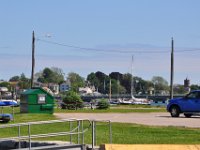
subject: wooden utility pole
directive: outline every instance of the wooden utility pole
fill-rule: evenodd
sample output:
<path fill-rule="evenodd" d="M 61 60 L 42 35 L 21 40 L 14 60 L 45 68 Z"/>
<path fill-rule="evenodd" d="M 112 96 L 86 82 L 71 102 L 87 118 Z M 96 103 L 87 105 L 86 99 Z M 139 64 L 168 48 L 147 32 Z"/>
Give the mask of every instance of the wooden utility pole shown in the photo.
<path fill-rule="evenodd" d="M 170 99 L 174 98 L 173 97 L 173 87 L 174 73 L 174 42 L 172 37 L 171 46 L 171 71 L 170 84 Z"/>
<path fill-rule="evenodd" d="M 35 39 L 34 32 L 33 30 L 32 37 L 32 66 L 31 79 L 31 88 L 33 88 L 34 77 L 34 73 L 35 61 Z"/>

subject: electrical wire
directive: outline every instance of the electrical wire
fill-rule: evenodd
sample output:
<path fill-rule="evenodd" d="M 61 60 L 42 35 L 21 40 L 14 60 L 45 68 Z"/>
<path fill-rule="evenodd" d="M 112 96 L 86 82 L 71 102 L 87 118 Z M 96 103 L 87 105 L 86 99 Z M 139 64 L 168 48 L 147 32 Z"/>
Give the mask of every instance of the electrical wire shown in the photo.
<path fill-rule="evenodd" d="M 110 50 L 102 49 L 88 48 L 77 46 L 65 44 L 51 41 L 44 40 L 42 39 L 36 38 L 37 41 L 40 41 L 46 43 L 57 45 L 67 47 L 78 49 L 89 51 L 101 52 L 112 53 L 132 53 L 130 54 L 135 53 L 167 53 L 171 52 L 167 50 L 162 51 L 148 50 L 149 51 L 145 50 L 128 50 L 130 51 L 125 50 L 121 50 L 111 49 Z"/>

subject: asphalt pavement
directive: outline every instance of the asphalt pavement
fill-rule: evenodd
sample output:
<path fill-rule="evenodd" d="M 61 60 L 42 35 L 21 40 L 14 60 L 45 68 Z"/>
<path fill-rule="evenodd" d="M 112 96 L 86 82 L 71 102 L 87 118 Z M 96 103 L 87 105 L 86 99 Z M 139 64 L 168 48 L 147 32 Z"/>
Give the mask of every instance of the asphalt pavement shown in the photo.
<path fill-rule="evenodd" d="M 73 118 L 78 119 L 100 120 L 109 120 L 112 122 L 131 123 L 141 124 L 143 125 L 162 126 L 176 126 L 183 127 L 200 128 L 200 116 L 194 116 L 190 118 L 186 118 L 182 115 L 179 116 L 181 117 L 176 118 L 172 118 L 169 113 L 161 112 L 157 113 L 54 113 L 55 116 L 59 119 L 69 119 Z"/>

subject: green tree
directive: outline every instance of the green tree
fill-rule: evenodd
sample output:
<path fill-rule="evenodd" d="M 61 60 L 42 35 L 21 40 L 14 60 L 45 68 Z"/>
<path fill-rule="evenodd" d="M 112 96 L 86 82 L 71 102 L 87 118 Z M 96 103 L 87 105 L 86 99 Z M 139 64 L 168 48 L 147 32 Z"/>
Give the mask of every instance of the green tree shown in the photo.
<path fill-rule="evenodd" d="M 95 75 L 99 82 L 99 85 L 96 87 L 100 93 L 105 93 L 103 94 L 108 93 L 109 89 L 109 78 L 110 80 L 109 76 L 108 76 L 102 72 L 98 71 L 95 73 Z"/>
<path fill-rule="evenodd" d="M 66 109 L 66 108 L 71 110 L 74 109 L 82 108 L 83 106 L 83 102 L 80 96 L 80 94 L 79 96 L 76 92 L 72 91 L 68 91 L 70 92 L 66 92 L 66 94 L 63 99 L 63 102 L 66 104 L 62 105 L 63 110 L 64 109 Z"/>
<path fill-rule="evenodd" d="M 8 82 L 1 82 L 0 85 L 0 87 L 7 87 L 9 91 L 10 89 L 11 91 L 11 84 Z"/>
<path fill-rule="evenodd" d="M 63 76 L 64 74 L 62 70 L 63 69 L 61 69 L 54 67 L 50 68 L 52 69 L 48 68 L 45 68 L 42 73 L 40 77 L 39 75 L 38 81 L 42 83 L 55 83 L 59 84 L 63 82 L 64 80 L 64 76 Z"/>
<path fill-rule="evenodd" d="M 122 74 L 118 72 L 113 72 L 109 74 L 109 76 L 112 80 L 112 93 L 115 94 L 122 94 L 126 93 L 126 91 L 125 87 L 121 85 L 121 83 L 123 80 L 123 74 Z"/>
<path fill-rule="evenodd" d="M 18 76 L 14 76 L 10 78 L 9 81 L 12 82 L 16 82 L 20 80 L 20 77 Z"/>
<path fill-rule="evenodd" d="M 18 83 L 18 86 L 22 89 L 26 89 L 30 88 L 30 79 L 26 77 L 24 73 L 22 73 L 20 77 L 20 79 Z"/>
<path fill-rule="evenodd" d="M 200 88 L 200 86 L 196 85 L 197 84 L 193 84 L 190 86 L 191 90 L 199 90 Z"/>
<path fill-rule="evenodd" d="M 9 81 L 12 82 L 18 82 L 17 85 L 18 85 L 20 89 L 26 89 L 30 88 L 30 79 L 26 77 L 24 73 L 23 73 L 19 76 L 15 76 L 11 77 Z"/>
<path fill-rule="evenodd" d="M 163 77 L 159 76 L 154 76 L 151 81 L 152 81 L 152 82 L 155 86 L 156 90 L 159 90 L 157 91 L 162 90 L 169 90 L 168 83 Z"/>
<path fill-rule="evenodd" d="M 100 83 L 94 72 L 90 73 L 87 77 L 87 81 L 89 81 L 90 85 L 94 86 L 98 88 L 100 84 Z"/>
<path fill-rule="evenodd" d="M 112 79 L 114 79 L 121 82 L 123 78 L 123 74 L 122 74 L 118 72 L 113 72 L 109 74 L 109 77 Z"/>
<path fill-rule="evenodd" d="M 105 99 L 101 99 L 98 103 L 97 105 L 97 109 L 108 109 L 110 106 L 109 102 Z"/>
<path fill-rule="evenodd" d="M 53 70 L 54 76 L 54 82 L 60 84 L 64 82 L 64 73 L 62 69 L 55 67 L 51 67 L 52 72 Z"/>
<path fill-rule="evenodd" d="M 129 93 L 130 95 L 131 91 L 131 79 L 132 75 L 129 73 L 125 73 L 127 74 L 123 74 L 122 81 L 121 80 L 121 85 L 126 89 L 126 93 Z"/>
<path fill-rule="evenodd" d="M 70 80 L 71 86 L 71 90 L 75 92 L 78 92 L 78 88 L 80 87 L 84 87 L 85 86 L 85 82 L 84 78 L 79 75 L 79 74 L 72 72 L 68 74 L 68 79 Z"/>

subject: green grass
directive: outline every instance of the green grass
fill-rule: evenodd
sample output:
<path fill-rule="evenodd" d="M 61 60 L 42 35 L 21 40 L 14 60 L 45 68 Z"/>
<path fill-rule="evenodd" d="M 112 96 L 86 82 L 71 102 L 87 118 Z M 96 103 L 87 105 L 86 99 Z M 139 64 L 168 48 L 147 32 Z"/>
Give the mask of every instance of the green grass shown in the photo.
<path fill-rule="evenodd" d="M 56 113 L 131 113 L 138 112 L 136 113 L 141 112 L 141 113 L 156 112 L 166 112 L 166 108 L 165 107 L 161 107 L 159 106 L 155 107 L 147 105 L 113 105 L 115 106 L 111 106 L 110 109 L 102 110 L 96 109 L 92 110 L 89 108 L 80 109 L 76 110 L 70 110 L 57 108 L 57 107 L 54 109 Z"/>
<path fill-rule="evenodd" d="M 119 123 L 112 123 L 112 143 L 121 144 L 200 144 L 200 129 L 185 128 L 177 127 L 160 127 L 140 125 L 135 124 Z M 35 125 L 31 126 L 31 134 L 37 134 L 57 132 L 69 131 L 69 123 L 57 123 L 51 124 Z M 106 123 L 98 122 L 96 128 L 97 132 L 97 136 L 96 141 L 97 141 L 97 145 L 105 143 L 109 143 L 109 127 Z M 13 129 L 7 128 L 9 129 L 1 129 L 0 137 L 18 136 L 17 127 Z M 70 141 L 69 136 L 59 136 L 57 137 L 50 137 L 46 138 L 34 139 L 35 140 L 47 140 L 54 141 L 52 140 L 66 141 Z M 85 143 L 91 144 L 91 127 L 84 135 Z M 27 126 L 21 128 L 21 135 L 28 135 L 28 130 Z M 75 144 L 77 141 L 77 136 L 73 135 L 72 140 Z M 85 128 L 89 126 L 89 122 L 84 122 L 84 126 Z M 75 121 L 73 125 L 74 128 L 77 124 Z M 41 115 L 41 119 L 45 119 L 43 115 Z M 33 114 L 29 116 L 34 116 Z"/>
<path fill-rule="evenodd" d="M 92 110 L 89 108 L 80 109 L 76 110 L 71 110 L 63 109 L 55 107 L 54 112 L 57 113 L 132 113 L 136 112 L 136 113 L 140 112 L 140 113 L 157 112 L 166 112 L 166 108 L 165 107 L 157 106 L 141 105 L 114 105 L 109 108 L 111 109 L 102 110 L 100 110 L 96 109 Z M 3 109 L 3 113 L 11 113 L 12 115 L 12 108 L 10 107 L 6 107 L 4 108 Z M 19 114 L 20 110 L 20 108 L 18 107 L 14 107 L 14 112 L 17 114 Z M 0 107 L 0 113 L 2 109 Z"/>
<path fill-rule="evenodd" d="M 199 144 L 200 142 L 200 129 L 194 129 L 175 127 L 160 127 L 146 126 L 142 125 L 130 124 L 114 123 L 113 125 L 112 123 L 113 133 L 113 143 L 132 144 Z"/>
<path fill-rule="evenodd" d="M 114 109 L 100 110 L 94 109 L 96 110 L 87 109 L 73 110 L 69 110 L 55 109 L 55 112 L 58 113 L 135 113 L 133 112 L 138 113 L 142 113 L 157 112 L 166 112 L 166 110 L 164 109 L 126 109 L 120 108 L 122 109 L 118 108 L 120 109 Z"/>
<path fill-rule="evenodd" d="M 112 123 L 112 142 L 119 144 L 200 144 L 200 129 L 189 128 L 179 127 L 163 127 L 149 126 L 133 124 L 123 123 Z M 39 125 L 35 125 L 31 126 L 31 134 L 38 134 L 47 133 L 69 131 L 69 121 L 64 123 L 45 124 Z M 57 119 L 53 115 L 49 114 L 19 114 L 19 108 L 14 108 L 15 112 L 15 121 L 8 124 L 26 122 L 38 121 L 53 120 Z M 97 125 L 97 139 L 96 137 L 97 144 L 109 143 L 109 127 L 106 123 L 98 122 Z M 0 136 L 1 138 L 6 137 L 18 136 L 18 127 L 13 128 L 1 129 Z M 69 141 L 69 136 L 59 136 L 57 137 L 52 137 L 36 139 L 35 140 L 51 140 Z M 84 135 L 85 139 L 85 143 L 91 144 L 91 127 Z M 113 109 L 108 110 L 87 110 L 90 112 L 112 112 L 116 110 L 118 112 L 126 112 L 119 109 Z M 28 130 L 27 126 L 21 127 L 22 135 L 28 135 Z M 154 109 L 127 109 L 127 113 L 130 110 L 134 113 L 134 110 L 140 110 L 139 112 L 148 110 L 148 112 L 151 110 L 155 111 Z M 56 112 L 62 112 L 62 111 L 67 113 L 72 112 L 80 112 L 85 110 L 72 111 L 60 110 L 55 109 Z M 12 113 L 12 108 L 5 108 L 4 111 L 6 113 Z M 77 136 L 73 135 L 73 142 L 77 143 Z M 89 122 L 84 122 L 84 126 L 85 128 L 89 126 Z M 72 125 L 74 128 L 77 124 L 75 121 Z M 0 128 L 3 125 L 7 124 L 0 124 Z M 161 109 L 156 109 L 159 110 Z"/>

